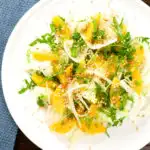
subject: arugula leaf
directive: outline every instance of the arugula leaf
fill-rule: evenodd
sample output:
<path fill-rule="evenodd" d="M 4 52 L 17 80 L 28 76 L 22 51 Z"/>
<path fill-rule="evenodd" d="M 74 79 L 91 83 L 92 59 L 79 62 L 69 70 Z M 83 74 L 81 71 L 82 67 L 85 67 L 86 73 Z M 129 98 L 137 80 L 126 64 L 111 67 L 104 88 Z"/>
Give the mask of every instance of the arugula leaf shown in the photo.
<path fill-rule="evenodd" d="M 126 117 L 122 117 L 118 119 L 117 118 L 116 113 L 117 115 L 117 109 L 111 106 L 112 107 L 104 108 L 99 108 L 99 111 L 103 113 L 109 117 L 110 118 L 111 118 L 112 122 L 113 123 L 109 125 L 111 126 L 120 126 L 125 118 Z"/>
<path fill-rule="evenodd" d="M 39 38 L 38 38 L 28 45 L 33 46 L 34 46 L 39 43 L 43 43 L 47 44 L 51 47 L 52 51 L 56 51 L 60 48 L 62 47 L 61 43 L 57 43 L 55 42 L 56 38 L 55 40 L 55 35 L 49 34 L 51 33 L 47 33 L 43 35 Z"/>
<path fill-rule="evenodd" d="M 146 43 L 149 47 L 150 49 L 150 38 L 146 37 L 136 37 L 135 39 L 142 43 Z"/>
<path fill-rule="evenodd" d="M 77 57 L 79 53 L 80 52 L 84 49 L 86 45 L 85 42 L 81 36 L 80 33 L 76 32 L 74 32 L 72 36 L 73 42 L 73 44 L 71 48 L 71 56 L 73 57 Z"/>
<path fill-rule="evenodd" d="M 113 22 L 112 26 L 114 27 L 115 31 L 119 38 L 122 38 L 122 28 L 121 27 L 123 23 L 123 19 L 122 18 L 121 23 L 118 22 L 116 18 L 117 17 L 113 17 Z"/>
<path fill-rule="evenodd" d="M 50 25 L 51 32 L 54 33 L 56 32 L 56 29 L 54 24 L 52 22 Z"/>
<path fill-rule="evenodd" d="M 125 90 L 121 88 L 121 90 L 120 97 L 121 95 L 120 102 L 120 107 L 119 108 L 121 111 L 125 109 L 125 105 L 126 106 L 128 101 L 134 102 L 133 101 L 133 97 L 128 94 Z"/>
<path fill-rule="evenodd" d="M 144 42 L 148 44 L 150 44 L 150 38 L 146 37 L 138 37 L 134 38 L 136 39 L 143 43 Z"/>
<path fill-rule="evenodd" d="M 95 81 L 96 89 L 95 87 L 96 92 L 96 96 L 99 101 L 103 101 L 103 102 L 105 106 L 109 106 L 110 104 L 109 96 L 107 91 L 104 90 L 101 86 L 101 85 L 96 82 Z"/>
<path fill-rule="evenodd" d="M 122 121 L 126 118 L 124 117 L 122 117 L 117 120 L 115 120 L 113 126 L 119 126 L 124 122 Z"/>
<path fill-rule="evenodd" d="M 38 96 L 37 99 L 37 105 L 41 107 L 45 107 L 49 104 L 46 102 L 47 96 L 42 94 Z"/>
<path fill-rule="evenodd" d="M 33 89 L 36 85 L 31 78 L 31 81 L 29 81 L 26 79 L 24 80 L 25 84 L 25 87 L 21 88 L 18 92 L 19 94 L 23 94 L 24 93 L 28 90 L 29 90 Z"/>
<path fill-rule="evenodd" d="M 81 38 L 80 33 L 76 32 L 74 32 L 72 36 L 72 39 L 77 41 Z"/>
<path fill-rule="evenodd" d="M 98 25 L 95 19 L 93 19 L 93 23 L 92 21 L 94 29 L 93 30 L 93 35 L 92 39 L 95 40 L 99 40 L 104 38 L 105 36 L 105 31 L 104 30 L 100 30 L 98 27 Z"/>
<path fill-rule="evenodd" d="M 112 46 L 116 46 L 120 49 L 114 52 L 117 54 L 117 55 L 125 57 L 126 56 L 128 60 L 132 60 L 133 59 L 133 55 L 135 51 L 135 49 L 132 45 L 132 41 L 130 33 L 128 32 L 125 34 L 122 33 L 122 29 L 123 19 L 122 19 L 121 23 L 118 22 L 116 18 L 117 17 L 113 17 L 113 22 L 112 26 L 113 26 L 116 33 L 119 38 L 119 41 L 114 44 L 112 44 Z"/>
<path fill-rule="evenodd" d="M 102 112 L 109 117 L 110 117 L 113 122 L 115 122 L 116 118 L 116 108 L 112 107 L 107 107 L 109 108 L 105 107 L 107 108 L 100 108 L 99 111 Z"/>
<path fill-rule="evenodd" d="M 103 30 L 98 30 L 95 32 L 93 32 L 93 40 L 99 40 L 104 38 L 105 36 L 105 31 Z"/>

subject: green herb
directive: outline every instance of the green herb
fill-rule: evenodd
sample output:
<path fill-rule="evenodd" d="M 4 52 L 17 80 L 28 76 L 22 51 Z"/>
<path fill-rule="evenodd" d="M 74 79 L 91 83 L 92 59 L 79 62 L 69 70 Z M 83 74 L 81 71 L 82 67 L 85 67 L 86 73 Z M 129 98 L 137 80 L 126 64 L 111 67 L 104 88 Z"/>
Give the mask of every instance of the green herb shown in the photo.
<path fill-rule="evenodd" d="M 31 50 L 29 50 L 31 49 L 27 50 L 26 56 L 27 58 L 27 62 L 30 63 L 31 61 L 30 57 L 31 55 Z"/>
<path fill-rule="evenodd" d="M 71 56 L 73 57 L 77 57 L 79 53 L 79 49 L 77 47 L 73 46 L 71 49 Z"/>
<path fill-rule="evenodd" d="M 106 134 L 109 139 L 110 137 L 110 136 L 107 130 L 106 129 L 105 134 Z"/>
<path fill-rule="evenodd" d="M 124 110 L 125 107 L 129 98 L 128 94 L 127 93 L 123 93 L 125 94 L 121 95 L 120 104 L 120 110 Z"/>
<path fill-rule="evenodd" d="M 97 40 L 104 39 L 105 35 L 105 31 L 103 30 L 98 30 L 95 32 L 93 32 L 93 40 Z"/>
<path fill-rule="evenodd" d="M 65 18 L 64 18 L 60 16 L 59 17 L 65 22 Z"/>
<path fill-rule="evenodd" d="M 129 60 L 133 59 L 133 55 L 135 51 L 135 49 L 132 45 L 132 41 L 130 33 L 128 32 L 125 34 L 122 33 L 122 30 L 123 18 L 120 24 L 114 16 L 113 20 L 113 24 L 112 24 L 116 33 L 119 38 L 119 41 L 116 43 L 112 44 L 112 46 L 116 46 L 120 49 L 114 52 L 116 53 L 116 54 L 120 56 L 124 57 L 126 56 L 128 60 Z"/>
<path fill-rule="evenodd" d="M 82 118 L 84 122 L 85 122 L 89 129 L 91 125 L 94 118 L 87 116 Z"/>
<path fill-rule="evenodd" d="M 116 108 L 112 107 L 107 107 L 109 108 L 100 108 L 99 111 L 102 112 L 109 117 L 110 117 L 113 122 L 115 122 L 116 118 Z"/>
<path fill-rule="evenodd" d="M 62 30 L 62 26 L 59 25 L 57 28 L 53 23 L 51 25 L 50 23 L 50 28 L 52 33 L 54 33 L 58 32 Z"/>
<path fill-rule="evenodd" d="M 122 18 L 121 23 L 118 22 L 116 18 L 117 17 L 113 17 L 113 22 L 112 26 L 114 27 L 115 31 L 119 38 L 122 38 L 122 28 L 123 20 Z"/>
<path fill-rule="evenodd" d="M 56 38 L 55 40 L 55 35 L 49 34 L 51 33 L 47 33 L 43 35 L 39 38 L 38 38 L 31 43 L 30 42 L 30 46 L 33 46 L 37 44 L 38 43 L 43 43 L 47 44 L 51 47 L 52 51 L 56 51 L 60 48 L 62 47 L 61 43 L 57 43 L 55 42 Z"/>
<path fill-rule="evenodd" d="M 98 28 L 98 25 L 95 19 L 92 20 L 93 26 L 94 29 L 92 30 L 95 32 L 97 32 Z"/>
<path fill-rule="evenodd" d="M 150 44 L 150 38 L 146 37 L 138 37 L 134 38 L 136 39 L 140 42 L 144 43 L 144 42 L 148 44 L 149 46 Z"/>
<path fill-rule="evenodd" d="M 43 107 L 47 106 L 49 104 L 45 101 L 47 100 L 47 96 L 42 94 L 39 96 L 38 95 L 37 102 L 38 106 Z"/>
<path fill-rule="evenodd" d="M 54 24 L 52 22 L 50 25 L 51 32 L 54 33 L 56 32 L 56 29 Z"/>
<path fill-rule="evenodd" d="M 81 38 L 80 33 L 76 32 L 74 32 L 72 36 L 72 39 L 77 41 Z"/>
<path fill-rule="evenodd" d="M 95 40 L 99 40 L 104 38 L 105 36 L 105 31 L 103 30 L 99 30 L 98 25 L 95 19 L 93 19 L 93 24 L 94 28 L 93 31 L 93 35 L 92 39 Z"/>
<path fill-rule="evenodd" d="M 24 87 L 18 91 L 19 94 L 23 94 L 24 93 L 28 90 L 29 90 L 33 89 L 36 85 L 33 81 L 32 79 L 29 81 L 25 79 L 24 81 L 25 83 L 25 87 Z"/>
<path fill-rule="evenodd" d="M 42 73 L 44 72 L 42 72 L 38 70 L 37 69 L 36 74 L 40 76 L 44 77 L 46 76 Z"/>
<path fill-rule="evenodd" d="M 81 19 L 83 20 L 79 20 L 78 22 L 85 22 L 87 20 L 85 19 Z"/>
<path fill-rule="evenodd" d="M 109 106 L 110 102 L 108 92 L 104 90 L 101 86 L 101 85 L 96 82 L 95 81 L 95 86 L 96 86 L 95 90 L 96 92 L 96 96 L 98 100 L 103 102 L 105 106 Z"/>
<path fill-rule="evenodd" d="M 122 121 L 126 118 L 124 117 L 122 117 L 119 119 L 114 121 L 113 127 L 114 126 L 119 126 L 124 122 Z"/>
<path fill-rule="evenodd" d="M 92 80 L 89 78 L 84 78 L 83 81 L 86 85 L 87 84 Z"/>
<path fill-rule="evenodd" d="M 109 125 L 112 126 L 117 126 L 121 125 L 123 121 L 125 118 L 126 117 L 123 117 L 119 119 L 118 120 L 116 116 L 117 112 L 117 109 L 113 107 L 108 107 L 110 108 L 100 108 L 99 111 L 103 113 L 109 117 L 109 119 L 110 117 L 113 123 Z"/>
<path fill-rule="evenodd" d="M 77 80 L 82 82 L 86 84 L 87 84 L 93 79 L 85 77 L 76 76 L 76 78 Z"/>
<path fill-rule="evenodd" d="M 71 119 L 74 118 L 74 114 L 72 112 L 69 108 L 66 108 L 65 112 L 64 110 L 64 117 Z"/>
<path fill-rule="evenodd" d="M 72 36 L 73 42 L 73 44 L 71 48 L 71 56 L 73 57 L 77 57 L 79 53 L 80 52 L 84 49 L 86 45 L 85 42 L 81 36 L 80 33 L 76 32 L 74 32 Z"/>
<path fill-rule="evenodd" d="M 72 61 L 69 63 L 73 63 L 73 67 L 72 72 L 74 76 L 76 73 L 76 71 L 79 65 L 78 63 Z"/>

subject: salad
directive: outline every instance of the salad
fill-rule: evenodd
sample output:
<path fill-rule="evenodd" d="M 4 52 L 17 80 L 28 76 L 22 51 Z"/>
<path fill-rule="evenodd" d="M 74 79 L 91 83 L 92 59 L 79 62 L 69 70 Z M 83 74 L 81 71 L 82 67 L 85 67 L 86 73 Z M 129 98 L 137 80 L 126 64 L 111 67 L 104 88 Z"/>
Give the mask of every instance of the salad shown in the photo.
<path fill-rule="evenodd" d="M 29 48 L 27 52 L 27 67 L 26 71 L 29 75 L 29 79 L 25 79 L 25 86 L 19 90 L 19 94 L 22 94 L 28 90 L 32 91 L 36 88 L 42 88 L 44 92 L 37 95 L 37 104 L 41 109 L 50 110 L 48 115 L 53 116 L 48 125 L 50 130 L 62 134 L 64 134 L 76 129 L 80 130 L 85 133 L 90 134 L 107 133 L 107 129 L 114 126 L 120 126 L 126 118 L 130 118 L 133 120 L 138 117 L 145 114 L 143 108 L 148 94 L 150 79 L 148 82 L 149 70 L 150 70 L 148 56 L 149 56 L 150 44 L 149 38 L 145 37 L 136 37 L 132 38 L 130 33 L 128 30 L 123 18 L 121 19 L 116 15 L 105 16 L 103 13 L 98 13 L 92 16 L 86 17 L 81 20 L 76 20 L 64 18 L 60 16 L 54 16 L 50 24 L 50 31 L 35 40 L 29 44 Z"/>

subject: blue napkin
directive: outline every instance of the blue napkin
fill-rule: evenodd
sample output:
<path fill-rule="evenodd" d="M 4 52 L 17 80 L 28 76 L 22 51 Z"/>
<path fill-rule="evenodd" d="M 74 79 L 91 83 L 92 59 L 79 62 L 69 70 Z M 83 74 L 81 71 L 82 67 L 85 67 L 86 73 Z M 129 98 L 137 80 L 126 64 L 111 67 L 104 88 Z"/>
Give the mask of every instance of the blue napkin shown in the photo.
<path fill-rule="evenodd" d="M 3 52 L 9 36 L 15 26 L 17 22 L 29 8 L 30 8 L 39 0 L 0 0 L 0 63 L 1 65 L 2 61 Z M 2 91 L 1 82 L 0 80 L 0 150 L 13 150 L 15 139 L 16 139 L 17 127 L 10 115 L 8 111 L 7 107 L 5 103 Z"/>

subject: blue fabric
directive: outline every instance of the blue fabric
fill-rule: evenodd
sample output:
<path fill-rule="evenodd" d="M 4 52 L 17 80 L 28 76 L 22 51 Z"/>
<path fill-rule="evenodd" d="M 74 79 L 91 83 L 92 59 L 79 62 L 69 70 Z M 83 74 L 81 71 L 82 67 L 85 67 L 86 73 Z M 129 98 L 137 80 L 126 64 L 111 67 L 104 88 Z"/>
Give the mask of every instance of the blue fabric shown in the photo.
<path fill-rule="evenodd" d="M 30 8 L 39 0 L 0 0 L 0 63 L 1 65 L 2 61 L 3 52 L 9 36 L 15 26 L 17 22 L 29 8 Z M 13 150 L 15 139 L 16 139 L 17 127 L 10 115 L 8 111 L 7 107 L 5 103 L 2 91 L 1 82 L 0 80 L 0 150 Z"/>

